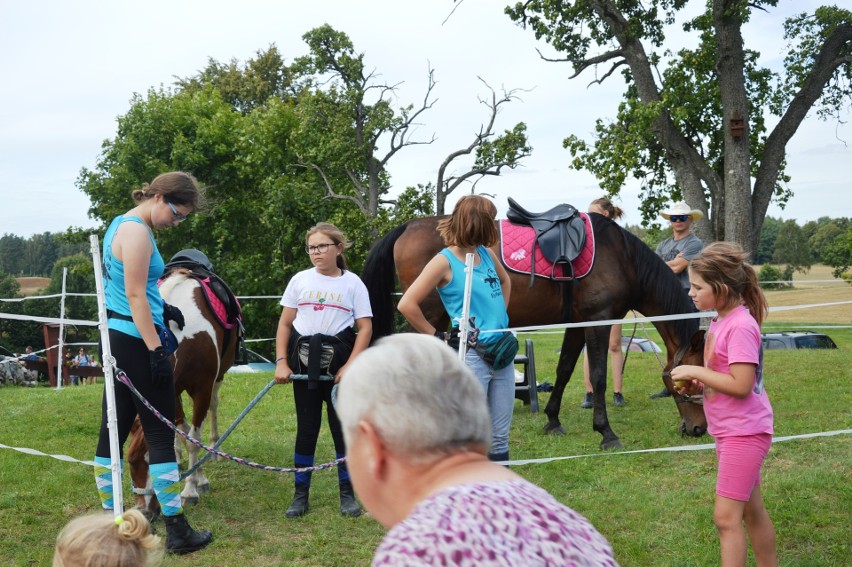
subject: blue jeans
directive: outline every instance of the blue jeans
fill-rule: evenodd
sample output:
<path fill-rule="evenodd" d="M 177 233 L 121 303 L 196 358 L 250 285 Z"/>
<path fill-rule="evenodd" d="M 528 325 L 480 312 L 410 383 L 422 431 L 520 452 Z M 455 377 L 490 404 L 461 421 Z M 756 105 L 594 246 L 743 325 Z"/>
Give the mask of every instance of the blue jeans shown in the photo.
<path fill-rule="evenodd" d="M 483 386 L 487 399 L 492 425 L 492 444 L 490 452 L 494 454 L 505 453 L 509 451 L 508 439 L 513 413 L 515 397 L 515 386 L 514 365 L 510 364 L 505 368 L 495 371 L 481 359 L 478 353 L 471 349 L 466 352 L 465 363 Z"/>

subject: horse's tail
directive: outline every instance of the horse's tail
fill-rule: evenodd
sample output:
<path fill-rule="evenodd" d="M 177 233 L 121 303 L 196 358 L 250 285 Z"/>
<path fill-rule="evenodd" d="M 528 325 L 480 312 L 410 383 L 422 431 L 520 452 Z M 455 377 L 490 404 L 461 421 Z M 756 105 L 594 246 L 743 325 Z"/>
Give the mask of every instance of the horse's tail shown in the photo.
<path fill-rule="evenodd" d="M 395 288 L 395 270 L 393 250 L 395 243 L 407 228 L 407 223 L 395 228 L 374 243 L 366 259 L 362 275 L 362 280 L 368 290 L 373 315 L 372 322 L 372 340 L 392 334 L 395 309 L 392 298 Z"/>

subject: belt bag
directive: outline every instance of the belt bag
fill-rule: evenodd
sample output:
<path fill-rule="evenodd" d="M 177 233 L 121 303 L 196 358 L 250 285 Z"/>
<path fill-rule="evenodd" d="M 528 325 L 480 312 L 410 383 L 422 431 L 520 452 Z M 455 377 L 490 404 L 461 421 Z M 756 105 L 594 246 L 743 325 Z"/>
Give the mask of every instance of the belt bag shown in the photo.
<path fill-rule="evenodd" d="M 484 361 L 494 370 L 499 370 L 508 366 L 513 363 L 519 348 L 519 344 L 517 339 L 511 332 L 507 331 L 500 335 L 499 340 L 488 343 L 478 342 L 474 349 Z"/>
<path fill-rule="evenodd" d="M 166 356 L 169 356 L 177 350 L 178 346 L 178 339 L 168 326 L 161 327 L 155 326 L 162 346 Z"/>

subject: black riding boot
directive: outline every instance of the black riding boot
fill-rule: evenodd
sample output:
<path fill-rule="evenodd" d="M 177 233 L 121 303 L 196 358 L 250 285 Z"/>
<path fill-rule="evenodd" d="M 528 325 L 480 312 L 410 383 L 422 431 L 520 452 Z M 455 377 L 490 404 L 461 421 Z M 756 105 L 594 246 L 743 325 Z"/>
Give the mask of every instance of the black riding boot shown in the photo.
<path fill-rule="evenodd" d="M 286 517 L 291 518 L 297 518 L 307 514 L 309 507 L 309 493 L 310 485 L 296 485 L 293 500 L 286 512 Z"/>
<path fill-rule="evenodd" d="M 190 553 L 201 549 L 208 545 L 213 539 L 211 532 L 207 530 L 195 531 L 188 523 L 183 513 L 173 516 L 164 516 L 164 521 L 166 525 L 167 535 L 167 549 L 168 553 L 183 554 Z"/>
<path fill-rule="evenodd" d="M 350 482 L 340 484 L 340 511 L 341 515 L 351 517 L 357 517 L 361 515 L 362 511 L 355 497 L 352 485 Z"/>

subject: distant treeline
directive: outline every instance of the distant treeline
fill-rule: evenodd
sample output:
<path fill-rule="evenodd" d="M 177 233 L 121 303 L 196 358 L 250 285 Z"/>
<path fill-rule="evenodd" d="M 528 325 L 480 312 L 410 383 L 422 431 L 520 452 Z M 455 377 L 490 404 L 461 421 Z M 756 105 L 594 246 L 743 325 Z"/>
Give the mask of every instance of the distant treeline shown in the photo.
<path fill-rule="evenodd" d="M 88 251 L 88 243 L 66 233 L 53 233 L 46 232 L 26 238 L 7 233 L 0 237 L 0 272 L 17 277 L 32 276 L 49 277 L 58 259 Z"/>
<path fill-rule="evenodd" d="M 826 216 L 800 226 L 796 221 L 770 217 L 765 218 L 757 248 L 752 259 L 753 264 L 774 264 L 792 266 L 795 270 L 806 269 L 812 265 L 819 263 L 834 267 L 843 273 L 852 263 L 852 218 L 831 218 Z M 42 233 L 26 238 L 7 233 L 0 237 L 0 273 L 17 277 L 28 276 L 50 277 L 57 260 L 81 253 L 88 254 L 89 247 L 84 235 L 70 231 L 66 233 Z M 662 230 L 647 229 L 637 226 L 627 226 L 629 230 L 641 238 L 653 249 L 661 239 L 670 236 L 670 229 Z"/>

